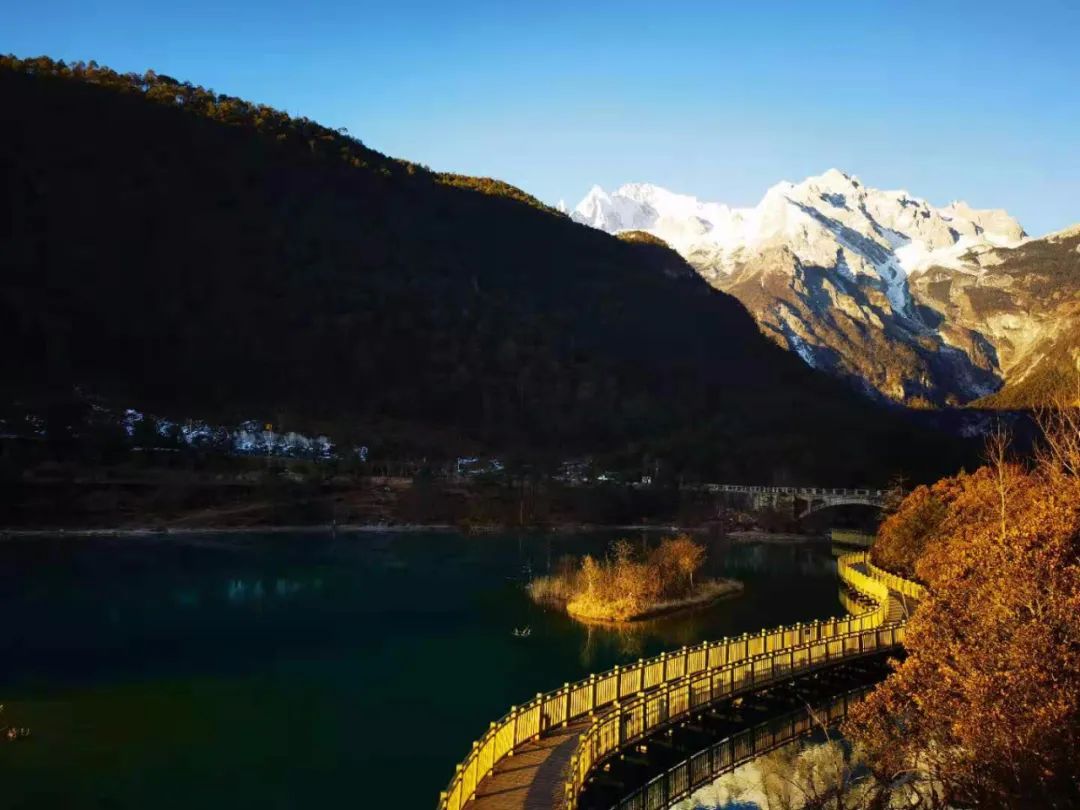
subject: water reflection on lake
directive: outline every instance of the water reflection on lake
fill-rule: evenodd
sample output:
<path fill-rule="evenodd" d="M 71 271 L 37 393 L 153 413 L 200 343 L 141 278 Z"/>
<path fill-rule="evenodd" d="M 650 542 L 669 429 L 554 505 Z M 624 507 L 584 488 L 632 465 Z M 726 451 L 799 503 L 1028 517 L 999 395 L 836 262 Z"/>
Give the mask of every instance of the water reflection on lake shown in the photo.
<path fill-rule="evenodd" d="M 4 807 L 214 808 L 301 807 L 355 803 L 365 807 L 430 807 L 472 740 L 511 705 L 594 671 L 688 643 L 839 613 L 834 564 L 827 544 L 710 541 L 709 572 L 744 580 L 746 592 L 702 611 L 657 619 L 628 630 L 584 626 L 529 601 L 522 587 L 530 574 L 550 571 L 564 554 L 602 553 L 614 534 L 465 536 L 447 533 L 368 533 L 332 536 L 316 533 L 174 537 L 13 539 L 0 546 L 0 695 L 9 722 L 32 727 L 32 740 L 0 750 Z M 634 533 L 634 542 L 655 543 L 659 536 Z M 527 639 L 512 635 L 520 627 L 532 628 Z"/>

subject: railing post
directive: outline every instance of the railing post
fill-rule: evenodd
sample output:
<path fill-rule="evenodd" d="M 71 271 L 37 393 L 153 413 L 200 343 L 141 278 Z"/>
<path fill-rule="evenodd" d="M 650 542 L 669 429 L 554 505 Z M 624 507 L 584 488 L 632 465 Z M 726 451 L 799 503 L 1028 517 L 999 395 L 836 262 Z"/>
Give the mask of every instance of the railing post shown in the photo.
<path fill-rule="evenodd" d="M 513 756 L 517 742 L 517 726 L 519 717 L 518 706 L 511 706 L 512 723 L 510 724 L 512 730 L 510 746 L 507 756 Z"/>
<path fill-rule="evenodd" d="M 571 702 L 571 692 L 568 682 L 564 682 L 563 689 L 565 694 L 564 698 L 563 727 L 567 726 L 570 720 Z"/>
<path fill-rule="evenodd" d="M 621 682 L 622 680 L 620 672 L 620 667 L 616 664 L 613 669 L 613 673 L 615 678 L 615 704 L 617 705 L 621 695 Z"/>

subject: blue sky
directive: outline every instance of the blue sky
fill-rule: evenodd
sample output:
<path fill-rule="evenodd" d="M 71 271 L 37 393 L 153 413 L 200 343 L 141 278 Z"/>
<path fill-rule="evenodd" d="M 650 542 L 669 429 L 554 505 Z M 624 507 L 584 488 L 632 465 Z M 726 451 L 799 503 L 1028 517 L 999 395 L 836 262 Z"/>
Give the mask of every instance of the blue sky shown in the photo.
<path fill-rule="evenodd" d="M 677 2 L 387 2 L 266 0 L 172 3 L 1 0 L 0 52 L 97 61 L 123 71 L 152 69 L 347 129 L 373 148 L 441 169 L 503 178 L 551 202 L 563 197 L 572 205 L 592 186 L 644 181 L 736 205 L 752 204 L 779 179 L 797 180 L 835 165 L 878 187 L 900 187 L 940 205 L 957 198 L 981 207 L 1005 207 L 1036 235 L 1080 221 L 1080 3 Z"/>

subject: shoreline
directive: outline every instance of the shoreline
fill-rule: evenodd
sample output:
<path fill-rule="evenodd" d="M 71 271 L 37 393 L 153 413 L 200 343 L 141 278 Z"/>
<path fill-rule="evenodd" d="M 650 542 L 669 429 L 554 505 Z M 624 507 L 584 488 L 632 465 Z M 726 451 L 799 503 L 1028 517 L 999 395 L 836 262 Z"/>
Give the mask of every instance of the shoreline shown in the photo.
<path fill-rule="evenodd" d="M 333 526 L 325 524 L 304 524 L 300 525 L 284 525 L 189 527 L 172 526 L 166 527 L 82 528 L 0 529 L 0 539 L 9 538 L 57 536 L 80 537 L 151 537 L 220 534 L 272 534 L 295 533 L 362 533 L 445 531 L 460 531 L 460 527 L 449 524 L 354 524 Z"/>
<path fill-rule="evenodd" d="M 786 543 L 809 542 L 833 542 L 828 532 L 815 534 L 800 534 L 788 532 L 773 532 L 754 530 L 742 530 L 727 533 L 725 537 L 736 542 L 763 542 L 779 544 Z"/>
<path fill-rule="evenodd" d="M 14 528 L 0 527 L 0 539 L 61 536 L 76 537 L 150 537 L 219 534 L 348 533 L 383 533 L 454 532 L 479 536 L 507 532 L 554 534 L 586 532 L 623 531 L 678 532 L 700 534 L 715 531 L 711 526 L 682 526 L 671 524 L 609 524 L 573 523 L 544 526 L 517 527 L 511 526 L 486 526 L 482 528 L 470 528 L 448 523 L 411 524 L 360 523 L 356 524 L 317 524 L 234 526 L 161 526 L 81 528 Z M 719 534 L 735 542 L 821 542 L 829 539 L 828 534 L 815 534 L 775 533 L 743 530 Z"/>

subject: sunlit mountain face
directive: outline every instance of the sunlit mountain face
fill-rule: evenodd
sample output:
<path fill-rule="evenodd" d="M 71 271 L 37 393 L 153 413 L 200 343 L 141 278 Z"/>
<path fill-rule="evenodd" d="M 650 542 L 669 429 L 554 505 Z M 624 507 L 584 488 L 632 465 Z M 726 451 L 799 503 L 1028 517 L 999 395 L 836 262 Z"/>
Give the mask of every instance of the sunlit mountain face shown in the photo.
<path fill-rule="evenodd" d="M 798 183 L 782 182 L 768 189 L 758 206 L 740 209 L 679 194 L 648 184 L 628 184 L 611 193 L 595 186 L 570 214 L 575 220 L 609 232 L 644 231 L 666 241 L 712 285 L 737 297 L 750 310 L 764 333 L 812 366 L 844 378 L 871 396 L 919 406 L 959 405 L 971 402 L 1024 380 L 1057 337 L 1071 329 L 1080 294 L 1074 274 L 1059 271 L 1080 256 L 1069 249 L 1076 232 L 1067 232 L 1031 241 L 1019 223 L 1003 210 L 977 210 L 960 201 L 939 208 L 905 191 L 884 191 L 868 187 L 855 177 L 834 169 Z M 1052 275 L 1053 300 L 1034 294 L 1035 277 Z"/>

